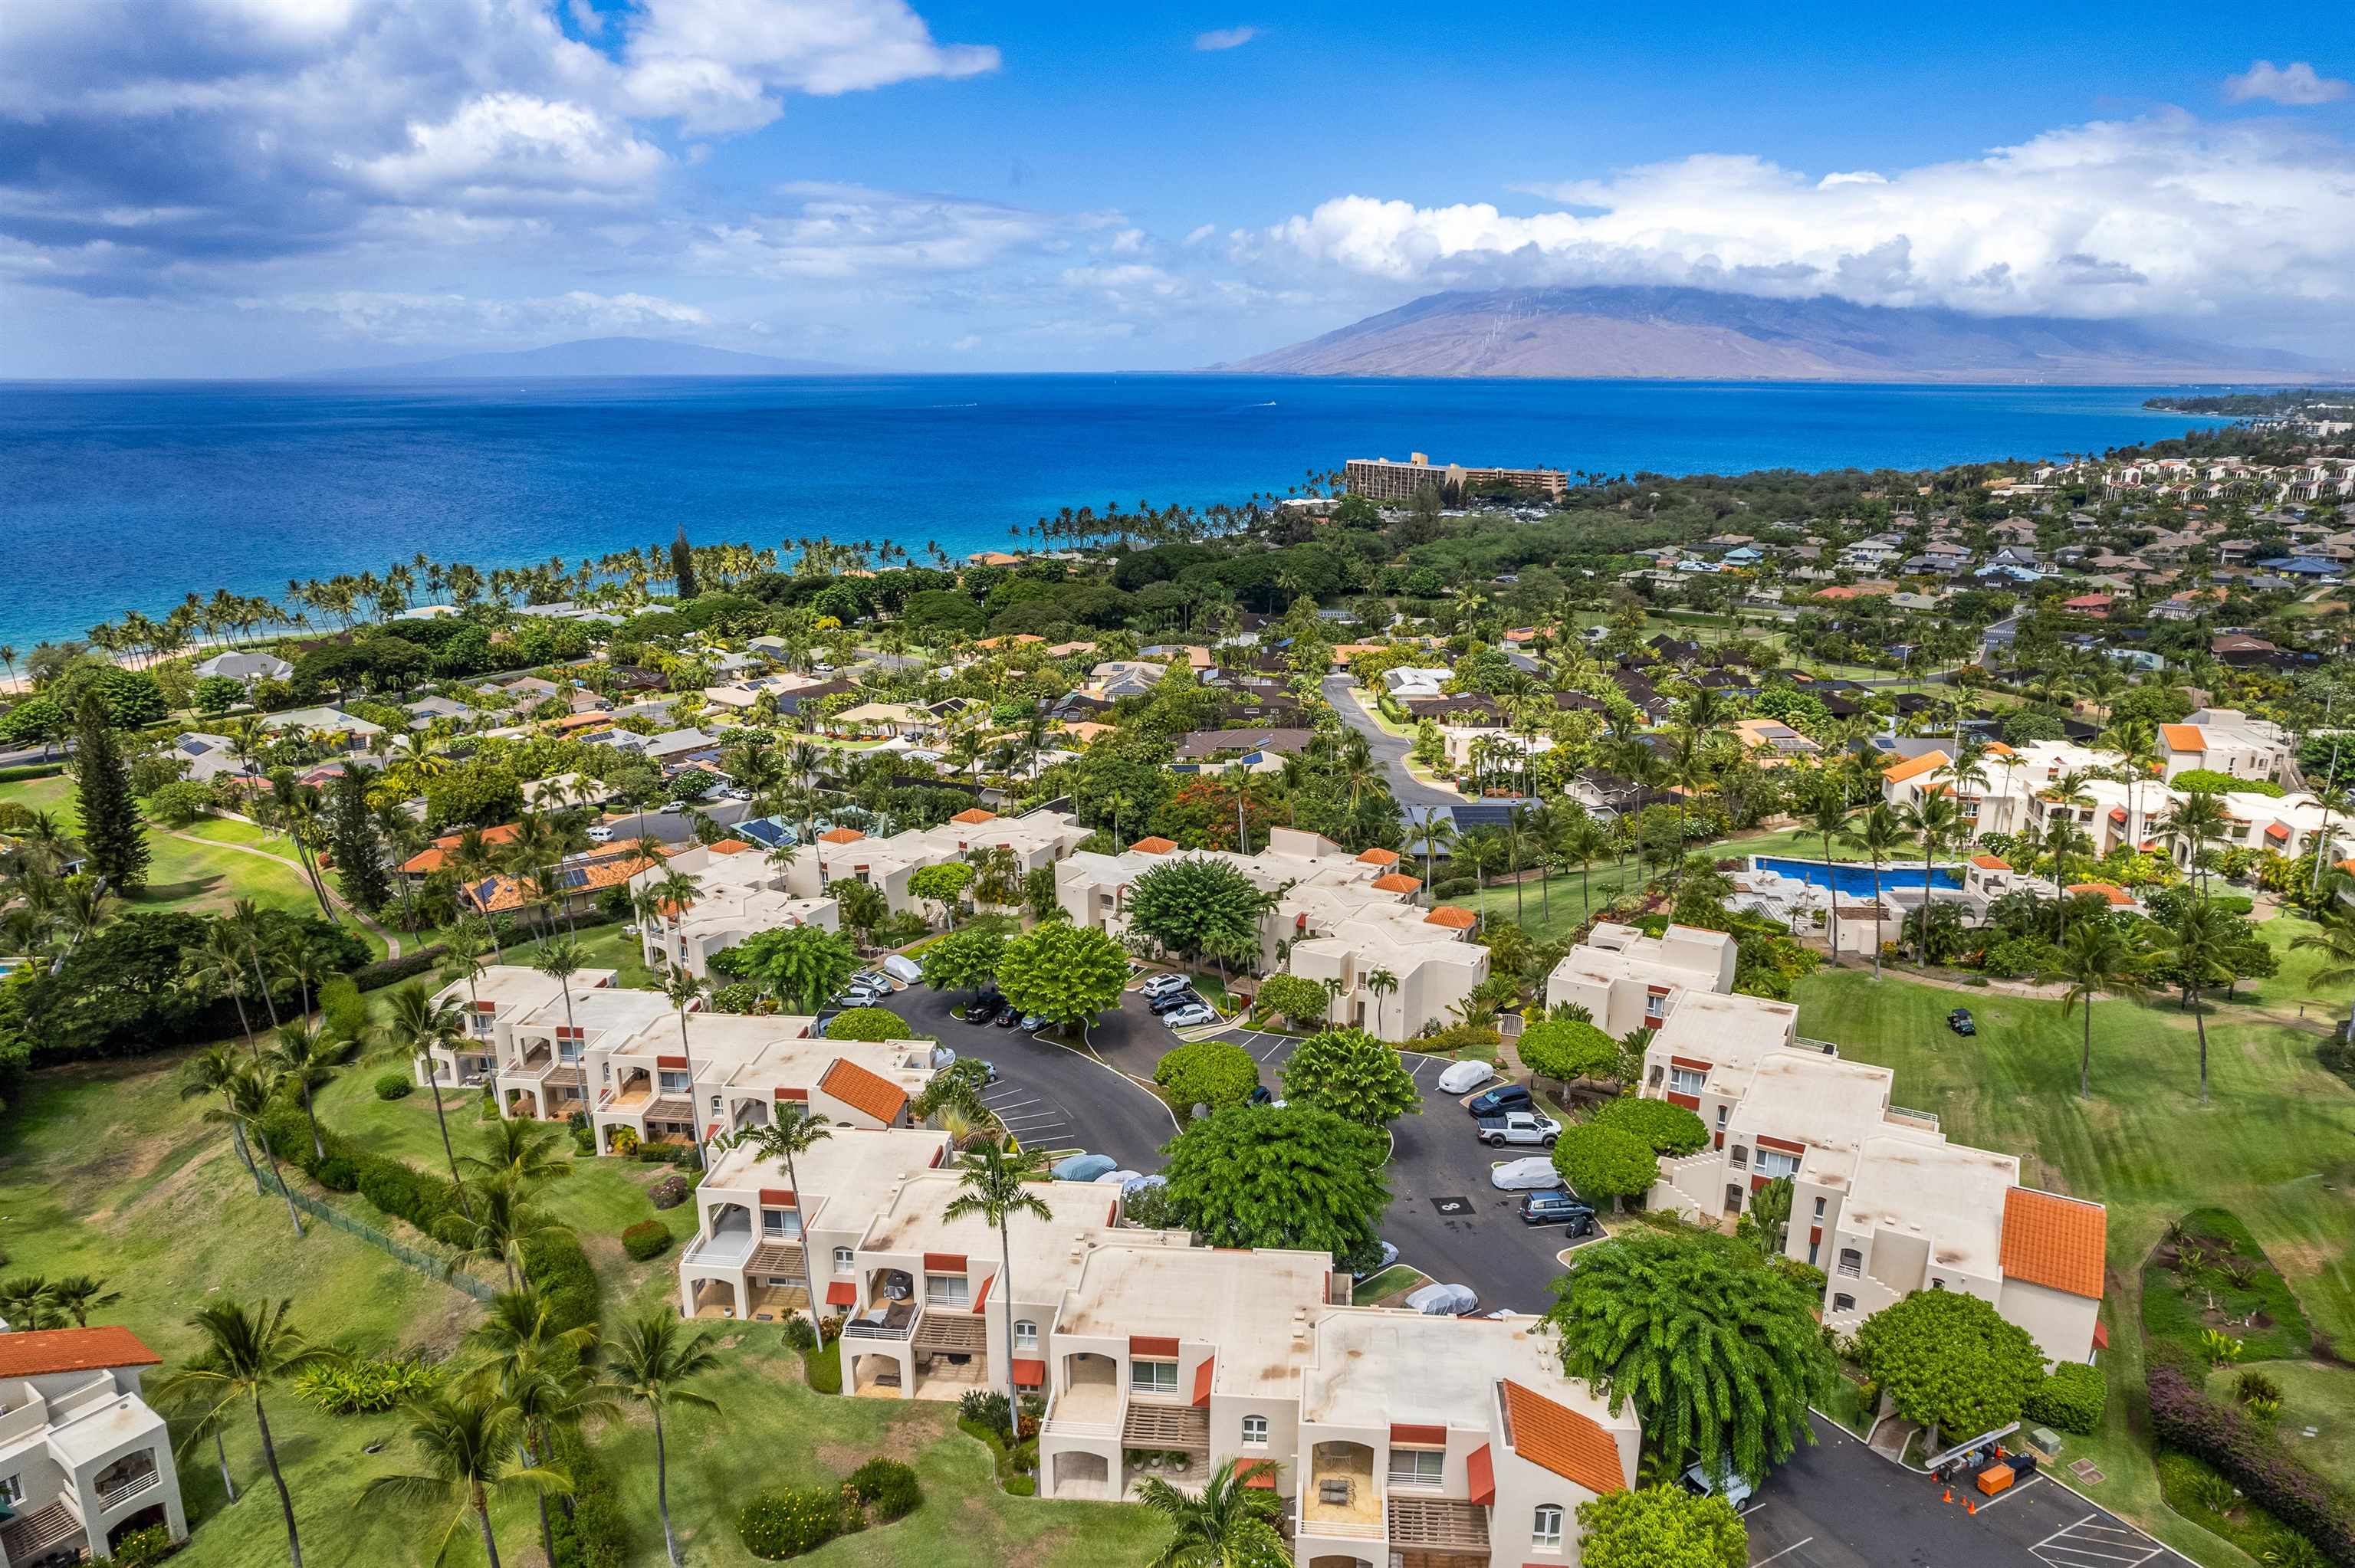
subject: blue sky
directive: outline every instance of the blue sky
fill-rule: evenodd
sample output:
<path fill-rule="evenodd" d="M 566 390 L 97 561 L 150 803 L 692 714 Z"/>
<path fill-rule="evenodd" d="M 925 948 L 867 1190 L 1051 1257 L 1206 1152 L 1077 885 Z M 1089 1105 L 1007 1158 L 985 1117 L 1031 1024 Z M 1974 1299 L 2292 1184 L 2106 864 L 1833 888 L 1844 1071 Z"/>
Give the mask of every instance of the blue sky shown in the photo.
<path fill-rule="evenodd" d="M 1984 7 L 1934 15 L 1902 6 L 1634 8 L 1497 5 L 1454 15 L 1385 4 L 1057 8 L 854 0 L 16 0 L 0 16 L 0 376 L 265 374 L 624 333 L 910 369 L 1187 368 L 1267 349 L 1446 286 L 1656 281 L 1979 311 L 2148 318 L 2216 336 L 2355 358 L 2355 26 L 2342 5 Z"/>

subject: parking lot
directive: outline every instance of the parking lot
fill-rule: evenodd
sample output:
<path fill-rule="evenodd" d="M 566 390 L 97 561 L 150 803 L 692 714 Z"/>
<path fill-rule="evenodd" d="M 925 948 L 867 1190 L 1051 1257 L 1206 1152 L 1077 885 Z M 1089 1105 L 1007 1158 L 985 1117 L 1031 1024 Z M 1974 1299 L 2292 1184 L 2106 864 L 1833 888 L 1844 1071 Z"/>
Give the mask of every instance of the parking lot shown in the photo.
<path fill-rule="evenodd" d="M 1898 1467 L 1820 1416 L 1811 1420 L 1819 1441 L 1774 1471 L 1744 1510 L 1753 1568 L 1878 1568 L 1893 1563 L 1932 1568 L 2172 1568 L 2188 1561 L 2043 1473 L 1988 1499 L 1959 1486 L 1949 1490 L 1930 1477 Z"/>

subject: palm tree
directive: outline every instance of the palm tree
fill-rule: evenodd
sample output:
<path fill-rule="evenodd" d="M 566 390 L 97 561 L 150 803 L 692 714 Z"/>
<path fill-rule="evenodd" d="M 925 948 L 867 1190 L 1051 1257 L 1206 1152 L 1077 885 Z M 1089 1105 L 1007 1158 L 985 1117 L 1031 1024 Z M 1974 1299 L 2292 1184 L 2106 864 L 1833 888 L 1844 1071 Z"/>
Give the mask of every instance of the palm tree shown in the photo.
<path fill-rule="evenodd" d="M 1924 916 L 1922 921 L 1917 961 L 1926 968 L 1929 923 L 1926 912 L 1932 902 L 1932 863 L 1936 853 L 1962 825 L 1961 813 L 1949 791 L 1930 790 L 1899 809 L 1898 821 L 1904 832 L 1922 840 L 1923 876 L 1922 893 Z"/>
<path fill-rule="evenodd" d="M 569 936 L 559 938 L 550 936 L 542 940 L 539 949 L 533 957 L 531 966 L 539 972 L 558 980 L 564 1005 L 568 1029 L 574 1027 L 569 984 L 570 979 L 587 966 L 587 954 L 578 940 Z"/>
<path fill-rule="evenodd" d="M 1367 972 L 1363 979 L 1364 987 L 1375 999 L 1376 1009 L 1378 1013 L 1383 998 L 1398 990 L 1401 983 L 1394 972 L 1385 967 L 1378 967 Z"/>
<path fill-rule="evenodd" d="M 277 1030 L 277 1042 L 267 1061 L 283 1081 L 291 1081 L 299 1088 L 316 1160 L 325 1160 L 326 1154 L 315 1115 L 313 1091 L 334 1079 L 333 1065 L 348 1046 L 307 1022 L 307 1011 L 303 1019 L 282 1023 Z"/>
<path fill-rule="evenodd" d="M 341 1360 L 339 1353 L 312 1343 L 288 1321 L 291 1298 L 250 1309 L 232 1299 L 202 1306 L 188 1321 L 206 1343 L 202 1352 L 151 1386 L 151 1397 L 162 1404 L 184 1404 L 201 1408 L 201 1415 L 182 1442 L 182 1451 L 208 1430 L 216 1431 L 229 1406 L 240 1400 L 250 1402 L 266 1462 L 280 1497 L 293 1568 L 302 1568 L 302 1552 L 291 1496 L 278 1461 L 263 1399 L 268 1390 L 307 1369 Z"/>
<path fill-rule="evenodd" d="M 2117 775 L 2130 786 L 2127 842 L 2130 848 L 2138 848 L 2143 837 L 2140 802 L 2142 787 L 2163 760 L 2156 725 L 2147 719 L 2131 718 L 2115 724 L 2096 741 L 2097 747 L 2118 756 Z"/>
<path fill-rule="evenodd" d="M 1884 801 L 1876 801 L 1841 832 L 1843 841 L 1865 851 L 1870 862 L 1875 911 L 1874 974 L 1877 980 L 1881 975 L 1881 943 L 1880 939 L 1881 873 L 1883 863 L 1904 840 L 1904 832 L 1897 813 Z"/>
<path fill-rule="evenodd" d="M 577 1430 L 586 1419 L 616 1419 L 621 1410 L 613 1392 L 580 1363 L 581 1353 L 597 1342 L 592 1324 L 559 1332 L 553 1330 L 551 1308 L 527 1287 L 495 1297 L 487 1319 L 470 1337 L 490 1355 L 474 1374 L 476 1380 L 495 1387 L 521 1417 L 520 1461 L 527 1468 L 553 1456 L 558 1432 Z M 534 1489 L 545 1561 L 556 1561 L 545 1489 Z"/>
<path fill-rule="evenodd" d="M 1173 1536 L 1150 1561 L 1147 1568 L 1260 1568 L 1264 1563 L 1284 1562 L 1287 1554 L 1275 1524 L 1283 1512 L 1283 1503 L 1274 1489 L 1250 1485 L 1261 1474 L 1273 1478 L 1277 1467 L 1271 1461 L 1248 1461 L 1230 1457 L 1213 1469 L 1197 1496 L 1155 1475 L 1136 1483 L 1136 1500 L 1171 1523 Z"/>
<path fill-rule="evenodd" d="M 2318 991 L 2355 982 L 2355 915 L 2336 901 L 2317 916 L 2318 929 L 2294 938 L 2288 945 L 2292 950 L 2312 950 L 2325 954 L 2321 966 L 2307 980 L 2307 990 Z M 2355 1039 L 2355 1007 L 2351 1007 L 2349 1022 L 2339 1030 L 2342 1039 Z"/>
<path fill-rule="evenodd" d="M 572 1174 L 572 1161 L 555 1152 L 562 1139 L 559 1133 L 527 1118 L 502 1118 L 485 1128 L 487 1156 L 463 1156 L 462 1163 L 487 1177 L 510 1179 L 527 1188 Z"/>
<path fill-rule="evenodd" d="M 1419 833 L 1423 841 L 1425 859 L 1425 885 L 1427 888 L 1433 885 L 1433 856 L 1441 853 L 1452 853 L 1459 837 L 1451 816 L 1440 817 L 1427 808 L 1425 819 L 1420 825 Z"/>
<path fill-rule="evenodd" d="M 265 970 L 262 947 L 264 932 L 261 911 L 251 898 L 240 898 L 234 901 L 230 913 L 217 920 L 215 929 L 224 929 L 241 944 L 251 968 L 256 988 L 264 1002 L 272 1028 L 279 1022 Z"/>
<path fill-rule="evenodd" d="M 624 1327 L 619 1336 L 603 1340 L 604 1355 L 617 1383 L 616 1393 L 644 1403 L 652 1415 L 656 1446 L 658 1508 L 671 1568 L 681 1568 L 682 1561 L 668 1511 L 666 1480 L 666 1443 L 663 1419 L 665 1409 L 676 1406 L 719 1413 L 717 1402 L 685 1386 L 687 1383 L 719 1367 L 719 1360 L 710 1348 L 709 1333 L 688 1333 L 674 1312 L 656 1307 Z"/>
<path fill-rule="evenodd" d="M 1830 919 L 1829 927 L 1831 962 L 1837 966 L 1839 953 L 1838 919 L 1838 892 L 1833 857 L 1834 841 L 1846 839 L 1847 808 L 1843 792 L 1828 779 L 1819 779 L 1806 800 L 1805 830 L 1817 833 L 1823 845 L 1826 885 Z"/>
<path fill-rule="evenodd" d="M 474 1202 L 466 1213 L 445 1215 L 437 1229 L 440 1237 L 460 1250 L 448 1266 L 453 1275 L 465 1259 L 497 1257 L 505 1268 L 509 1291 L 526 1282 L 524 1251 L 527 1243 L 541 1235 L 562 1233 L 568 1229 L 531 1204 L 527 1188 L 514 1176 L 504 1173 L 477 1181 L 474 1191 Z"/>
<path fill-rule="evenodd" d="M 59 1310 L 72 1318 L 77 1327 L 87 1327 L 90 1311 L 118 1303 L 122 1299 L 121 1293 L 106 1291 L 104 1281 L 86 1275 L 64 1277 L 49 1284 L 49 1294 Z"/>
<path fill-rule="evenodd" d="M 341 969 L 336 956 L 317 936 L 306 933 L 296 938 L 270 957 L 272 967 L 280 974 L 297 982 L 303 1013 L 306 1016 L 312 1012 L 310 1001 L 313 991 Z"/>
<path fill-rule="evenodd" d="M 249 1144 L 259 1146 L 272 1171 L 272 1184 L 278 1188 L 298 1237 L 305 1232 L 261 1123 L 276 1093 L 278 1074 L 268 1065 L 260 1067 L 243 1065 L 221 1086 L 224 1105 L 202 1113 L 202 1119 L 217 1124 L 226 1123 L 250 1133 Z"/>
<path fill-rule="evenodd" d="M 2055 976 L 2070 983 L 2062 998 L 2064 1018 L 2082 1001 L 2084 1006 L 2083 1045 L 2081 1054 L 2079 1098 L 2090 1098 L 2090 1045 L 2092 1008 L 2095 996 L 2105 991 L 2123 996 L 2140 993 L 2139 977 L 2143 956 L 2107 919 L 2081 922 L 2062 945 Z"/>
<path fill-rule="evenodd" d="M 228 1105 L 227 1092 L 229 1086 L 249 1065 L 236 1058 L 230 1044 L 216 1042 L 190 1059 L 187 1077 L 179 1093 L 183 1100 L 221 1094 L 225 1109 Z M 258 1196 L 265 1191 L 244 1135 L 242 1121 L 232 1118 L 223 1118 L 231 1131 L 233 1147 L 255 1184 Z"/>
<path fill-rule="evenodd" d="M 671 1003 L 677 1015 L 683 1057 L 685 1061 L 691 1120 L 690 1131 L 694 1140 L 698 1168 L 707 1168 L 704 1149 L 704 1116 L 701 1107 L 696 1104 L 695 1071 L 687 1023 L 688 1012 L 706 993 L 709 984 L 681 965 L 665 964 L 658 987 Z"/>
<path fill-rule="evenodd" d="M 58 1320 L 56 1287 L 43 1276 L 20 1276 L 0 1284 L 0 1317 L 5 1317 L 13 1331 L 38 1330 L 56 1327 Z"/>
<path fill-rule="evenodd" d="M 2200 1102 L 2209 1102 L 2208 1047 L 2199 992 L 2210 982 L 2231 983 L 2234 973 L 2229 959 L 2248 934 L 2240 919 L 2201 896 L 2183 906 L 2174 921 L 2158 933 L 2161 950 L 2178 970 L 2187 1007 L 2193 1012 L 2199 1044 Z"/>
<path fill-rule="evenodd" d="M 368 1483 L 360 1499 L 364 1505 L 389 1504 L 400 1509 L 451 1507 L 433 1563 L 445 1561 L 453 1536 L 471 1510 L 477 1521 L 490 1568 L 501 1568 L 489 1513 L 490 1498 L 528 1489 L 541 1495 L 570 1492 L 571 1480 L 557 1470 L 517 1464 L 523 1425 L 520 1412 L 494 1389 L 463 1387 L 410 1403 L 405 1408 L 411 1423 L 409 1434 L 426 1467 L 422 1472 L 378 1477 Z"/>
<path fill-rule="evenodd" d="M 434 1001 L 420 982 L 412 982 L 394 991 L 385 1030 L 395 1049 L 425 1066 L 429 1090 L 461 1211 L 471 1212 L 450 1136 L 440 1091 L 439 1068 L 432 1053 L 452 1046 L 463 1034 L 461 1017 L 453 1001 Z"/>
<path fill-rule="evenodd" d="M 978 1214 L 996 1231 L 1001 1242 L 1000 1297 L 1006 1307 L 1010 1442 L 1018 1440 L 1019 1392 L 1013 1382 L 1013 1285 L 1010 1275 L 1009 1218 L 1018 1215 L 1051 1223 L 1053 1213 L 1027 1183 L 1044 1175 L 1044 1160 L 1039 1154 L 1015 1151 L 996 1139 L 989 1139 L 969 1155 L 960 1172 L 959 1193 L 943 1213 L 951 1222 Z"/>
<path fill-rule="evenodd" d="M 2186 842 L 2188 865 L 2193 870 L 2204 895 L 2208 884 L 2208 872 L 2200 859 L 2208 848 L 2224 837 L 2231 820 L 2229 811 L 2220 795 L 2201 790 L 2191 790 L 2185 794 L 2156 825 L 2158 831 Z"/>
<path fill-rule="evenodd" d="M 1582 917 L 1591 916 L 1590 870 L 1593 863 L 1609 851 L 1609 833 L 1582 808 L 1572 810 L 1567 805 L 1556 814 L 1552 850 L 1568 863 L 1575 865 L 1581 874 Z"/>
<path fill-rule="evenodd" d="M 822 1114 L 810 1112 L 803 1102 L 778 1101 L 772 1123 L 750 1127 L 717 1140 L 722 1152 L 743 1147 L 754 1149 L 758 1160 L 779 1160 L 784 1164 L 792 1194 L 795 1233 L 805 1247 L 804 1278 L 813 1330 L 821 1330 L 815 1297 L 814 1272 L 807 1255 L 807 1238 L 800 1202 L 800 1189 L 795 1164 L 797 1155 L 831 1138 L 831 1119 Z"/>
<path fill-rule="evenodd" d="M 247 989 L 244 945 L 234 928 L 226 920 L 216 920 L 208 927 L 203 940 L 194 948 L 186 973 L 187 984 L 213 995 L 227 993 L 233 1001 L 254 1064 L 261 1062 L 261 1051 L 243 1002 Z"/>

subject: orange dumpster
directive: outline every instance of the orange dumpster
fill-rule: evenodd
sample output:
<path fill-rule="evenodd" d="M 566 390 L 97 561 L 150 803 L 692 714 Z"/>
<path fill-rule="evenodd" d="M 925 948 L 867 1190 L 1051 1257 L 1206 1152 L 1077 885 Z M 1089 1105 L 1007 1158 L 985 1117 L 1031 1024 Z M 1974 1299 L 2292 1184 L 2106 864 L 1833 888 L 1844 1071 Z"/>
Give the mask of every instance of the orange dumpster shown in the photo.
<path fill-rule="evenodd" d="M 2013 1471 L 2009 1465 L 1999 1463 L 1987 1467 L 1977 1474 L 1977 1484 L 1979 1490 L 1985 1495 L 1992 1497 L 2011 1487 L 2015 1479 Z"/>

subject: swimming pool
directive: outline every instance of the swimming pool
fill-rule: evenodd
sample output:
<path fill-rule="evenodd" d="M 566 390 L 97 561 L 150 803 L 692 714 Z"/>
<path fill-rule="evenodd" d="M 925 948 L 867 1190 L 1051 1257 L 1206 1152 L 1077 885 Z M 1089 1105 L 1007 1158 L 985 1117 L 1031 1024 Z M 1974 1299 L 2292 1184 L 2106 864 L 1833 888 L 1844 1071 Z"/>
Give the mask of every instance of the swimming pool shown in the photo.
<path fill-rule="evenodd" d="M 1828 869 L 1822 862 L 1776 857 L 1753 856 L 1752 867 L 1821 886 L 1828 885 L 1843 895 L 1871 897 L 1875 885 L 1872 866 L 1868 863 L 1836 862 Z M 1884 861 L 1880 872 L 1879 885 L 1883 890 L 1921 888 L 1924 882 L 1923 869 L 1918 861 L 1910 865 Z M 1958 888 L 1964 884 L 1961 868 L 1950 865 L 1933 865 L 1929 873 L 1936 886 Z"/>

